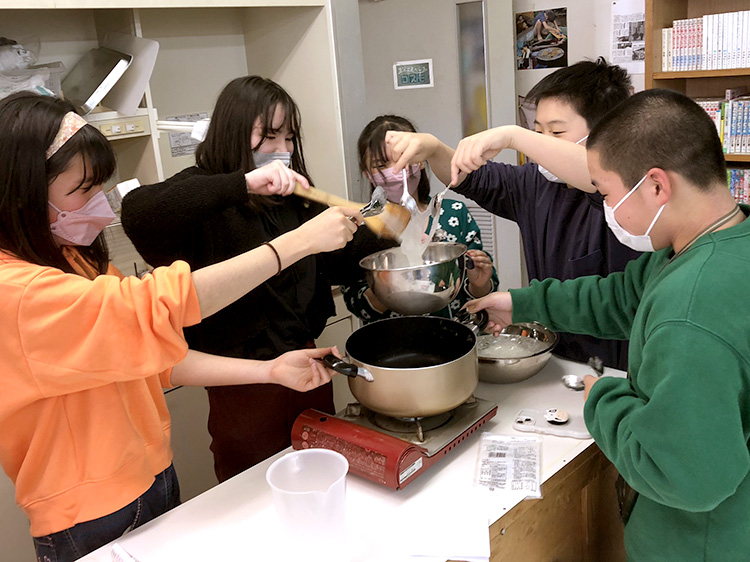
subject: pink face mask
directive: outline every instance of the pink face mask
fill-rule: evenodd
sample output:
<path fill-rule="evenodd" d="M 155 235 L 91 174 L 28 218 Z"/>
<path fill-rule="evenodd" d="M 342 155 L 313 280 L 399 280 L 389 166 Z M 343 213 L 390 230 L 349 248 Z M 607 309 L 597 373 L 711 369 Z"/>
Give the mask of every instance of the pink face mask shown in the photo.
<path fill-rule="evenodd" d="M 97 237 L 112 221 L 115 217 L 104 192 L 100 191 L 95 195 L 80 209 L 71 211 L 62 211 L 49 201 L 49 205 L 59 213 L 57 220 L 50 225 L 50 229 L 56 241 L 61 245 L 90 246 Z"/>
<path fill-rule="evenodd" d="M 394 173 L 392 168 L 386 168 L 368 176 L 372 184 L 383 188 L 389 201 L 399 203 L 403 192 L 403 177 L 402 173 Z M 412 196 L 416 195 L 419 182 L 421 178 L 421 170 L 419 164 L 412 164 L 407 167 L 407 190 Z"/>

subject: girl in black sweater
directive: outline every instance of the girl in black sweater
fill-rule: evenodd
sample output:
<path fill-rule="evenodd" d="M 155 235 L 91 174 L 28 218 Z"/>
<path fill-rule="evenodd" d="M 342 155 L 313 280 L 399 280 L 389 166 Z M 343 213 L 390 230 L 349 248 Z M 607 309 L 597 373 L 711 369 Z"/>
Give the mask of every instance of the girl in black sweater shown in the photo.
<path fill-rule="evenodd" d="M 218 98 L 205 139 L 198 147 L 195 165 L 158 184 L 144 186 L 129 193 L 122 202 L 122 225 L 138 251 L 154 267 L 181 259 L 198 268 L 233 257 L 294 228 L 323 211 L 324 207 L 297 197 L 264 197 L 251 193 L 252 172 L 259 165 L 282 166 L 278 159 L 309 180 L 300 139 L 300 114 L 295 102 L 277 83 L 257 76 L 237 78 L 226 86 Z M 358 259 L 392 244 L 378 240 L 363 227 L 347 247 L 337 252 L 314 255 L 298 261 L 232 305 L 184 333 L 191 348 L 225 356 L 270 359 L 290 350 L 311 347 L 324 328 L 328 318 L 336 314 L 330 286 L 352 282 L 361 276 Z M 309 407 L 334 414 L 331 383 L 305 394 L 276 385 L 255 385 L 207 388 L 210 408 L 208 424 L 218 480 L 222 482 L 289 446 L 291 427 L 298 414 Z"/>

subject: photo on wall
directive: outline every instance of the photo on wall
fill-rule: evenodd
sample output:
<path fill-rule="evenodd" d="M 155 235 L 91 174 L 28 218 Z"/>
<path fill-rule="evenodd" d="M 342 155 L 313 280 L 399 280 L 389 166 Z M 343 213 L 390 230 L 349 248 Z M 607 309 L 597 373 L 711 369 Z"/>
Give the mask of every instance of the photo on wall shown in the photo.
<path fill-rule="evenodd" d="M 516 13 L 516 52 L 517 68 L 521 70 L 527 70 L 564 67 L 568 66 L 568 44 L 567 7 L 536 11 Z"/>

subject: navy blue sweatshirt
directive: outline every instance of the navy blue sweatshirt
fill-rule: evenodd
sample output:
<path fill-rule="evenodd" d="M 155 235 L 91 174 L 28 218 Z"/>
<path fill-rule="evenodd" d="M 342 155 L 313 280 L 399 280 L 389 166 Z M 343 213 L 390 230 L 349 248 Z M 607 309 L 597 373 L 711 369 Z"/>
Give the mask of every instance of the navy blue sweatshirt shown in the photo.
<path fill-rule="evenodd" d="M 470 175 L 454 190 L 494 214 L 517 223 L 520 229 L 529 279 L 554 278 L 564 280 L 590 275 L 604 276 L 624 269 L 626 264 L 641 254 L 621 244 L 605 223 L 601 194 L 586 193 L 559 183 L 550 182 L 540 174 L 536 164 L 516 166 L 501 163 L 489 162 L 484 166 Z M 566 358 L 585 362 L 591 356 L 599 356 L 606 366 L 627 370 L 627 342 L 602 340 L 578 334 L 559 334 L 561 338 L 554 353 Z"/>

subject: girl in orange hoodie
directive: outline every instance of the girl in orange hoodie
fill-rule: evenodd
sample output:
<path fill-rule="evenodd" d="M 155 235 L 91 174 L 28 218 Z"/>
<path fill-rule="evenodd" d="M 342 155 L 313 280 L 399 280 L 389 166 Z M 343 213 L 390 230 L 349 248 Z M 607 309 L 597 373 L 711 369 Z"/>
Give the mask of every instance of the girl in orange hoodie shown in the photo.
<path fill-rule="evenodd" d="M 72 561 L 179 504 L 179 491 L 170 448 L 170 420 L 162 390 L 175 385 L 212 385 L 274 383 L 305 391 L 328 382 L 332 373 L 315 361 L 333 349 L 307 349 L 290 352 L 268 362 L 214 356 L 189 350 L 181 331 L 239 298 L 282 269 L 308 255 L 344 247 L 363 218 L 355 209 L 333 208 L 256 249 L 223 262 L 192 272 L 184 261 L 158 268 L 143 278 L 124 277 L 110 265 L 102 231 L 114 218 L 100 186 L 114 174 L 115 156 L 107 140 L 60 99 L 20 92 L 0 101 L 0 334 L 0 370 L 3 374 L 3 389 L 0 395 L 0 464 L 16 486 L 16 501 L 27 515 L 39 560 Z M 305 178 L 274 162 L 246 174 L 249 193 L 289 195 L 297 181 L 307 186 Z"/>

